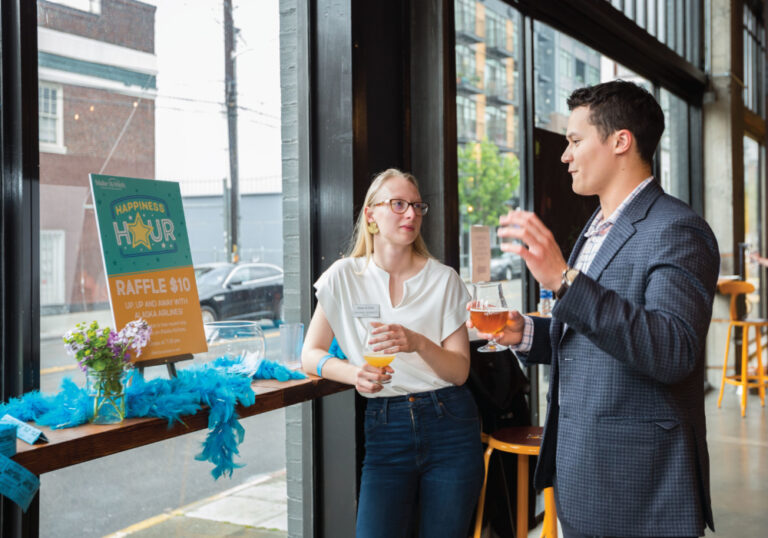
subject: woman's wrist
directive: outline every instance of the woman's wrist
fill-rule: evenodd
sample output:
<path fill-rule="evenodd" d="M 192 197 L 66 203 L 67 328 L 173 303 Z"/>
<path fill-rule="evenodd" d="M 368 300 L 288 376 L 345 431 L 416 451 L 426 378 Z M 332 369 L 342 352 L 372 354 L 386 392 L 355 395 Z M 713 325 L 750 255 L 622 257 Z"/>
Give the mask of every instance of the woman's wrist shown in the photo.
<path fill-rule="evenodd" d="M 415 351 L 421 355 L 422 354 L 427 351 L 429 344 L 432 342 L 423 335 L 419 333 L 413 333 L 416 337 L 416 342 Z"/>

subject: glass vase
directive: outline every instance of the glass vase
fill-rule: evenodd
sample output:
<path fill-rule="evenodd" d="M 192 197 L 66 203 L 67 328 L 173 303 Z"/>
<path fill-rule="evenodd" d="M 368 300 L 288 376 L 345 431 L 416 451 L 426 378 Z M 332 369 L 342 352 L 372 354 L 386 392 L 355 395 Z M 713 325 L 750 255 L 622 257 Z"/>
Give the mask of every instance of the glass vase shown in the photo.
<path fill-rule="evenodd" d="M 126 413 L 125 392 L 126 371 L 122 369 L 117 369 L 98 371 L 88 369 L 86 373 L 86 385 L 88 393 L 93 402 L 93 416 L 89 422 L 96 424 L 113 424 L 123 422 Z"/>

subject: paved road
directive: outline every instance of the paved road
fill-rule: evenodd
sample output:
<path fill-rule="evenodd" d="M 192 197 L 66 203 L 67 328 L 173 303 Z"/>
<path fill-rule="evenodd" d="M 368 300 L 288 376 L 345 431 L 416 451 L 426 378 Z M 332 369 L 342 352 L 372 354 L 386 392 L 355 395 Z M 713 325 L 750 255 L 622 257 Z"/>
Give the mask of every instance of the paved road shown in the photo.
<path fill-rule="evenodd" d="M 285 413 L 283 409 L 241 420 L 246 431 L 244 443 L 240 446 L 241 458 L 235 460 L 247 465 L 235 471 L 232 477 L 214 481 L 210 474 L 212 464 L 195 460 L 207 432 L 201 431 L 42 475 L 41 488 L 40 537 L 85 538 L 102 536 L 161 513 L 210 496 L 248 481 L 254 476 L 285 468 Z M 75 360 L 65 354 L 62 342 L 56 339 L 41 341 L 41 391 L 57 392 L 64 376 L 70 376 L 77 384 L 84 384 L 84 374 L 72 366 Z M 267 357 L 274 360 L 278 352 L 279 340 L 276 329 L 266 329 Z M 146 370 L 147 378 L 167 375 L 165 367 L 153 367 Z"/>

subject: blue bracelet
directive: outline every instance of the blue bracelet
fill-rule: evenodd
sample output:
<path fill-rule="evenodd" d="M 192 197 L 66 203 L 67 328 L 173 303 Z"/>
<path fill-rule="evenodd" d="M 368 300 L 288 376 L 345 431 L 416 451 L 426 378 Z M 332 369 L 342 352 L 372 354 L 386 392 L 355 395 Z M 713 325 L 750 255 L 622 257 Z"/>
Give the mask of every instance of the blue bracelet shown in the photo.
<path fill-rule="evenodd" d="M 317 365 L 317 375 L 321 377 L 322 377 L 322 369 L 325 364 L 329 359 L 334 358 L 335 358 L 335 356 L 331 354 L 326 354 L 326 355 L 322 357 L 319 361 Z"/>

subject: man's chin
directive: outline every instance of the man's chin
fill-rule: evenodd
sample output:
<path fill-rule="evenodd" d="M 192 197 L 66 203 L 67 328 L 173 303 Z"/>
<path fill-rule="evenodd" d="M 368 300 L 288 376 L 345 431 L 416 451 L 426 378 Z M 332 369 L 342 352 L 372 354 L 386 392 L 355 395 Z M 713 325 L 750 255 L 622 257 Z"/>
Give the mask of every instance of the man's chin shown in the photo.
<path fill-rule="evenodd" d="M 583 184 L 575 180 L 572 183 L 572 189 L 575 194 L 582 196 L 590 196 L 594 194 L 594 192 L 590 192 L 588 188 Z"/>

